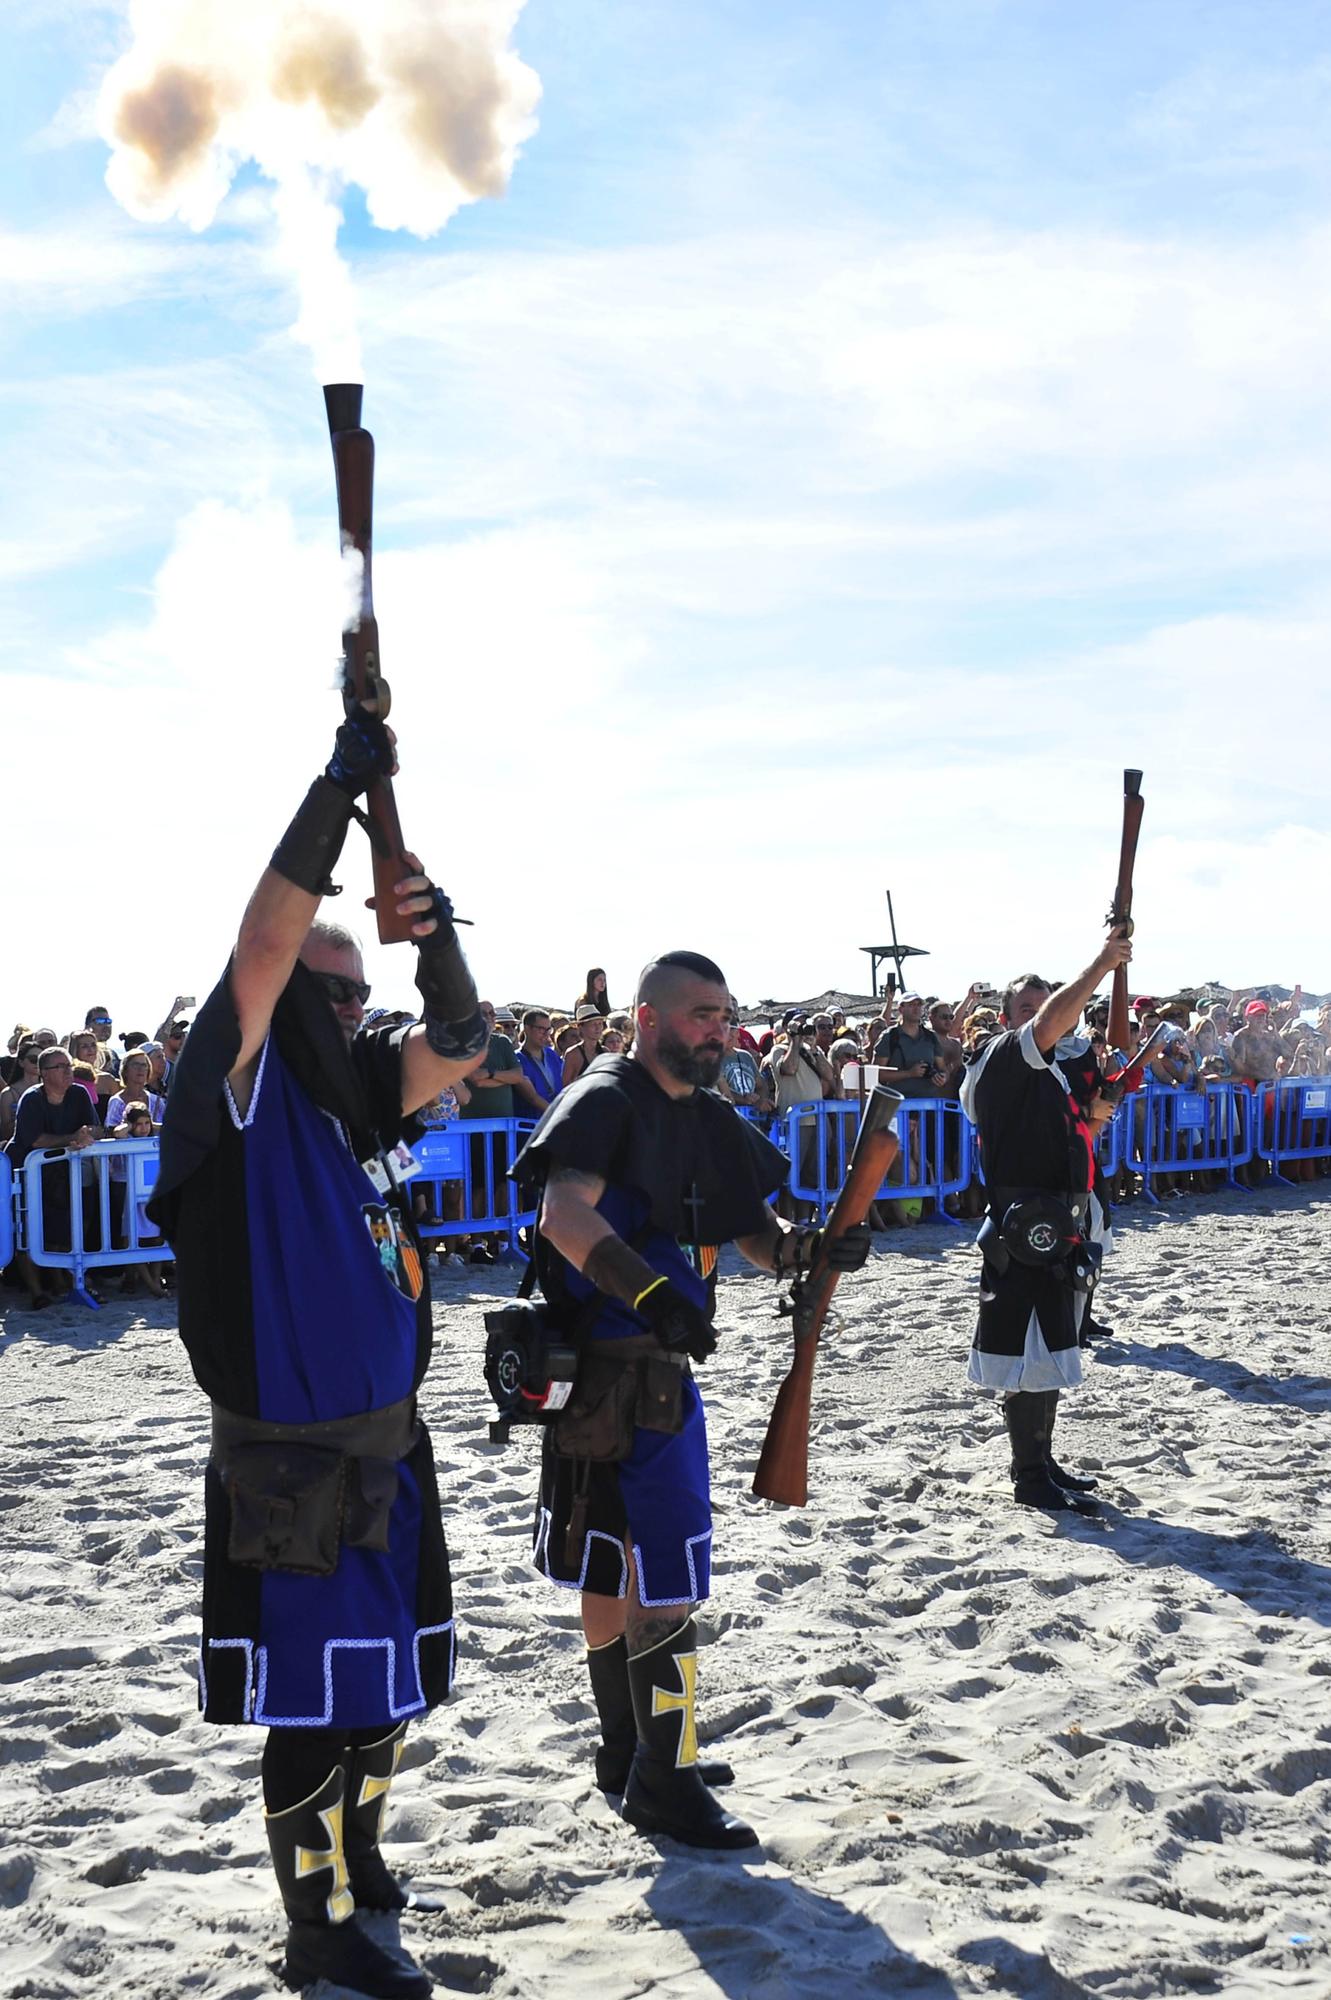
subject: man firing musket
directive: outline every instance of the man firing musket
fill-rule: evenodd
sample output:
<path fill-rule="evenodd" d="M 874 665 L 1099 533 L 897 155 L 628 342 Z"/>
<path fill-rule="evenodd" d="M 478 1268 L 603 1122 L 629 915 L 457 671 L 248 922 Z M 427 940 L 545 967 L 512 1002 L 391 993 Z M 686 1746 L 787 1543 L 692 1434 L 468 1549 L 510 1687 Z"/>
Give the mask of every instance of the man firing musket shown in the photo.
<path fill-rule="evenodd" d="M 444 895 L 400 843 L 391 798 L 395 743 L 378 710 L 380 690 L 349 669 L 347 712 L 325 772 L 314 780 L 250 897 L 225 974 L 198 1014 L 172 1083 L 152 1211 L 176 1250 L 181 1333 L 197 1380 L 212 1404 L 212 1449 L 205 1477 L 206 1521 L 200 1699 L 207 1721 L 268 1726 L 261 1777 L 270 1848 L 288 1918 L 285 1975 L 295 1985 L 322 1979 L 383 2000 L 414 2000 L 432 1990 L 428 1977 L 382 1950 L 353 1920 L 356 1911 L 432 1907 L 394 1882 L 379 1852 L 379 1829 L 409 1720 L 445 1699 L 455 1654 L 450 1579 L 430 1441 L 415 1404 L 433 1342 L 425 1264 L 412 1220 L 404 1119 L 469 1069 L 489 1037 Z M 318 915 L 359 800 L 369 799 L 380 931 L 413 939 L 423 1019 L 408 1025 L 363 1028 L 368 991 L 357 938 Z M 369 535 L 368 435 L 358 430 L 359 395 L 329 406 L 350 416 L 366 555 Z"/>
<path fill-rule="evenodd" d="M 1002 1395 L 1015 1501 L 1051 1511 L 1099 1512 L 1089 1494 L 1097 1482 L 1068 1472 L 1052 1454 L 1052 1438 L 1060 1393 L 1082 1381 L 1079 1336 L 1097 1279 L 1106 1229 L 1095 1189 L 1097 1137 L 1117 1108 L 1128 1072 L 1106 1084 L 1089 1042 L 1076 1034 L 1084 1010 L 1107 973 L 1113 975 L 1115 994 L 1126 994 L 1126 968 L 1131 959 L 1131 875 L 1141 811 L 1140 772 L 1126 773 L 1123 852 L 1107 938 L 1085 971 L 1056 991 L 1036 972 L 1016 977 L 1003 992 L 1000 1033 L 987 1042 L 967 1067 L 959 1097 L 977 1130 L 989 1209 L 977 1239 L 983 1253 L 979 1317 L 967 1371 L 972 1383 Z"/>

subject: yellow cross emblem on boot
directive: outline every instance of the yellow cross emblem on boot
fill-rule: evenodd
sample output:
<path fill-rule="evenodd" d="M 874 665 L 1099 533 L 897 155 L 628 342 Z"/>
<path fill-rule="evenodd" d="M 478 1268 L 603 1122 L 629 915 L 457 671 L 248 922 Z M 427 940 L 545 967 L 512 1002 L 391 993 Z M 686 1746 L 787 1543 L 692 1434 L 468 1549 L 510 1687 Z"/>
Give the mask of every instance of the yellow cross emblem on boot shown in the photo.
<path fill-rule="evenodd" d="M 405 1737 L 399 1737 L 393 1746 L 391 1768 L 388 1774 L 382 1777 L 366 1774 L 361 1777 L 357 1798 L 351 1804 L 357 1809 L 383 1799 L 390 1789 L 399 1767 L 405 1747 Z"/>
<path fill-rule="evenodd" d="M 331 1868 L 333 1875 L 333 1882 L 326 1904 L 329 1921 L 335 1924 L 348 1920 L 355 1912 L 355 1901 L 350 1889 L 343 1834 L 343 1807 L 340 1803 L 320 1811 L 318 1816 L 328 1835 L 330 1844 L 327 1849 L 309 1848 L 298 1845 L 295 1850 L 295 1873 L 298 1880 Z"/>
<path fill-rule="evenodd" d="M 678 1710 L 682 1718 L 675 1764 L 680 1769 L 694 1766 L 697 1761 L 697 1742 L 695 1712 L 695 1697 L 697 1662 L 696 1652 L 674 1654 L 670 1656 L 677 1667 L 683 1686 L 682 1695 L 652 1684 L 652 1713 L 655 1718 Z"/>

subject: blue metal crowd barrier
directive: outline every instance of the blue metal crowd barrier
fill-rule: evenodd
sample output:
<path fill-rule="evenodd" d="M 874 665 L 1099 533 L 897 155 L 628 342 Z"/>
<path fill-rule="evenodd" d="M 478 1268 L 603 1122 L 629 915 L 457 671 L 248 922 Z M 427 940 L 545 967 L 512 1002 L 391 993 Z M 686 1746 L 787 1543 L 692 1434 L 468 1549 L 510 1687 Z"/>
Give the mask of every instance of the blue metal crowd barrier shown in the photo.
<path fill-rule="evenodd" d="M 423 1171 L 409 1183 L 412 1191 L 433 1188 L 433 1211 L 438 1220 L 418 1221 L 420 1238 L 430 1240 L 476 1235 L 502 1235 L 512 1251 L 522 1254 L 519 1232 L 534 1223 L 536 1211 L 521 1209 L 517 1189 L 507 1174 L 537 1122 L 532 1119 L 467 1119 L 429 1130 L 412 1147 Z M 460 1218 L 442 1220 L 445 1187 L 460 1184 Z"/>
<path fill-rule="evenodd" d="M 1185 1090 L 1152 1084 L 1126 1098 L 1114 1121 L 1121 1126 L 1122 1163 L 1141 1174 L 1144 1194 L 1154 1203 L 1158 1199 L 1151 1184 L 1153 1175 L 1223 1170 L 1232 1185 L 1239 1186 L 1234 1169 L 1252 1159 L 1258 1129 L 1253 1094 L 1240 1083 L 1211 1082 L 1201 1090 Z"/>
<path fill-rule="evenodd" d="M 19 1242 L 35 1266 L 71 1272 L 74 1296 L 93 1310 L 100 1306 L 89 1287 L 88 1274 L 102 1267 L 169 1262 L 173 1254 L 165 1242 L 150 1240 L 153 1232 L 139 1212 L 156 1178 L 158 1160 L 156 1139 L 102 1141 L 76 1151 L 59 1148 L 29 1153 L 20 1173 Z M 114 1215 L 113 1192 L 123 1188 L 123 1212 Z M 56 1187 L 63 1183 L 63 1198 L 53 1198 L 47 1176 Z M 48 1242 L 48 1236 L 64 1237 L 67 1229 L 68 1241 Z"/>
<path fill-rule="evenodd" d="M 1331 1076 L 1251 1086 L 1238 1082 L 1213 1082 L 1196 1092 L 1151 1085 L 1126 1097 L 1098 1143 L 1106 1175 L 1122 1166 L 1138 1173 L 1151 1202 L 1153 1176 L 1219 1170 L 1236 1186 L 1235 1169 L 1260 1156 L 1281 1180 L 1283 1162 L 1331 1159 Z M 31 1155 L 17 1174 L 0 1154 L 0 1269 L 23 1247 L 36 1266 L 70 1271 L 76 1297 L 95 1308 L 87 1274 L 100 1268 L 171 1261 L 170 1245 L 152 1241 L 139 1213 L 157 1177 L 157 1140 L 105 1141 L 77 1152 L 59 1149 Z M 523 1209 L 508 1171 L 536 1123 L 530 1119 L 475 1119 L 428 1131 L 413 1147 L 421 1168 L 411 1190 L 434 1189 L 434 1212 L 442 1214 L 445 1187 L 458 1185 L 460 1216 L 418 1223 L 421 1238 L 433 1241 L 472 1235 L 500 1235 L 517 1254 L 524 1254 L 519 1233 L 535 1222 L 535 1209 Z M 882 1184 L 878 1201 L 930 1197 L 945 1220 L 944 1199 L 967 1188 L 980 1163 L 974 1130 L 955 1099 L 904 1101 L 894 1119 L 901 1141 L 900 1176 Z M 764 1129 L 790 1162 L 788 1185 L 795 1198 L 812 1203 L 825 1220 L 845 1177 L 862 1108 L 853 1099 L 804 1102 L 777 1119 L 745 1107 L 740 1114 Z M 47 1175 L 65 1176 L 65 1199 L 54 1204 L 70 1240 L 48 1243 Z M 124 1187 L 123 1214 L 114 1215 L 113 1187 Z"/>
<path fill-rule="evenodd" d="M 884 1182 L 875 1199 L 896 1201 L 923 1197 L 935 1200 L 940 1219 L 955 1222 L 942 1206 L 946 1198 L 968 1187 L 972 1171 L 972 1129 L 956 1100 L 906 1099 L 893 1119 L 901 1144 L 898 1165 L 901 1175 Z M 861 1115 L 858 1100 L 818 1100 L 792 1107 L 785 1117 L 782 1148 L 790 1162 L 789 1190 L 796 1199 L 813 1202 L 824 1220 L 843 1184 Z"/>
<path fill-rule="evenodd" d="M 784 1152 L 784 1121 L 776 1114 L 758 1109 L 757 1107 L 736 1105 L 734 1108 L 740 1117 L 758 1127 L 764 1136 Z"/>
<path fill-rule="evenodd" d="M 1331 1079 L 1325 1078 L 1284 1078 L 1275 1084 L 1268 1133 L 1266 1117 L 1258 1117 L 1255 1102 L 1252 1115 L 1255 1148 L 1277 1177 L 1288 1182 L 1291 1178 L 1282 1172 L 1282 1163 L 1331 1157 Z M 1267 1093 L 1273 1086 L 1262 1086 L 1263 1110 Z"/>
<path fill-rule="evenodd" d="M 1096 1142 L 1096 1156 L 1101 1170 L 1107 1180 L 1112 1178 L 1124 1163 L 1124 1148 L 1123 1127 L 1121 1110 L 1104 1123 Z"/>
<path fill-rule="evenodd" d="M 7 1155 L 0 1154 L 0 1270 L 4 1269 L 13 1258 L 15 1247 L 15 1194 L 11 1164 Z"/>
<path fill-rule="evenodd" d="M 57 1148 L 30 1155 L 11 1186 L 10 1160 L 0 1154 L 0 1269 L 8 1263 L 16 1246 L 25 1249 L 35 1266 L 71 1272 L 74 1296 L 93 1310 L 99 1305 L 90 1288 L 89 1275 L 101 1268 L 173 1261 L 170 1245 L 153 1239 L 139 1212 L 151 1193 L 158 1172 L 158 1143 L 155 1139 L 103 1141 L 75 1152 Z M 434 1187 L 436 1212 L 442 1207 L 442 1187 L 460 1182 L 463 1219 L 420 1224 L 421 1238 L 498 1234 L 521 1253 L 520 1231 L 535 1221 L 535 1209 L 523 1210 L 507 1172 L 535 1124 L 534 1120 L 477 1120 L 464 1121 L 426 1133 L 412 1149 L 423 1171 L 410 1182 L 412 1191 Z M 46 1176 L 61 1176 L 63 1200 L 54 1197 Z M 115 1214 L 114 1187 L 124 1187 L 123 1213 Z"/>

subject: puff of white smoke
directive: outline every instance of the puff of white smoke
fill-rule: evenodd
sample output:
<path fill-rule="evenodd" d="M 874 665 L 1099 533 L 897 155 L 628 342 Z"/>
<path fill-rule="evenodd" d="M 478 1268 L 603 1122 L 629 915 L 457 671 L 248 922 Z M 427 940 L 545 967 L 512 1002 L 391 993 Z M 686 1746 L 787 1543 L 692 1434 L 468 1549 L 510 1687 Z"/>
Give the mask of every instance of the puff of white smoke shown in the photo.
<path fill-rule="evenodd" d="M 106 76 L 97 104 L 99 129 L 111 148 L 107 184 L 129 213 L 151 221 L 177 216 L 197 230 L 207 227 L 243 162 L 252 161 L 274 186 L 280 246 L 301 290 L 301 337 L 344 344 L 351 331 L 350 282 L 336 250 L 342 191 L 351 184 L 363 189 L 371 218 L 379 227 L 432 235 L 465 203 L 504 192 L 521 142 L 534 128 L 540 81 L 509 45 L 524 0 L 310 0 L 130 0 L 131 45 Z M 353 371 L 329 355 L 325 374 Z"/>

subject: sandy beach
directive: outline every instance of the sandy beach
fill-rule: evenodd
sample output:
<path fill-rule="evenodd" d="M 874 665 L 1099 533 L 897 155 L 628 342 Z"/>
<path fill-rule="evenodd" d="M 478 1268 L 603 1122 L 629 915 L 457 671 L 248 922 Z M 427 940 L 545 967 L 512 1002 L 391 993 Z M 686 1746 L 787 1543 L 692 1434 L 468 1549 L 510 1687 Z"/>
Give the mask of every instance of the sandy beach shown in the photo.
<path fill-rule="evenodd" d="M 764 1837 L 751 1854 L 713 1858 L 635 1837 L 592 1785 L 593 1725 L 575 1599 L 540 1582 L 527 1563 L 536 1437 L 491 1445 L 480 1362 L 485 1304 L 515 1289 L 514 1270 L 449 1269 L 435 1281 L 439 1346 L 422 1401 L 436 1444 L 454 1561 L 461 1653 L 455 1699 L 414 1727 L 388 1819 L 388 1860 L 446 1894 L 447 1917 L 402 1925 L 402 1941 L 446 1993 L 791 2000 L 904 1994 L 1107 2000 L 1174 1994 L 1331 1996 L 1331 1563 L 1326 1442 L 1331 1405 L 1331 1207 L 1320 1185 L 1124 1215 L 1100 1308 L 1117 1330 L 1063 1410 L 1059 1456 L 1102 1475 L 1103 1518 L 1093 1522 L 1014 1509 L 996 1407 L 963 1382 L 977 1268 L 969 1232 L 933 1226 L 880 1239 L 874 1263 L 838 1293 L 838 1323 L 820 1355 L 808 1509 L 779 1511 L 751 1498 L 748 1485 L 789 1342 L 768 1281 L 724 1264 L 721 1353 L 706 1371 L 716 1498 L 715 1593 L 704 1612 L 700 1728 L 736 1765 L 733 1801 Z M 103 1312 L 6 1310 L 0 1344 L 0 1992 L 9 2000 L 243 2000 L 275 1992 L 282 1923 L 258 1806 L 260 1731 L 207 1729 L 197 1720 L 194 1676 L 206 1411 L 173 1331 L 171 1302 L 113 1302 Z"/>

